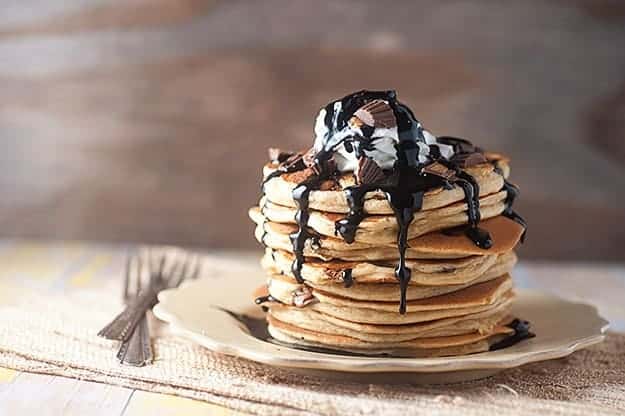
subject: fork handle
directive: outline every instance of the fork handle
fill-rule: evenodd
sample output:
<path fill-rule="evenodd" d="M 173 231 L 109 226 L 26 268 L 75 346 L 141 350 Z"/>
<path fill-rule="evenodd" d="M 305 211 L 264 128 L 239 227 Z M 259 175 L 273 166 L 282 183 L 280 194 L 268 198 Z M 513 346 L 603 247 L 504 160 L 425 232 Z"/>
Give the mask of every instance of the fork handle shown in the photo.
<path fill-rule="evenodd" d="M 147 311 L 153 307 L 158 301 L 157 297 L 158 289 L 150 286 L 147 290 L 142 292 L 126 306 L 127 307 L 97 334 L 100 336 L 112 340 L 127 341 L 131 336 L 134 330 L 145 315 Z"/>
<path fill-rule="evenodd" d="M 149 364 L 153 362 L 153 352 L 149 333 L 149 329 L 147 321 L 147 316 L 144 314 L 139 323 L 128 340 L 122 342 L 122 343 L 117 356 L 121 364 L 140 367 Z"/>

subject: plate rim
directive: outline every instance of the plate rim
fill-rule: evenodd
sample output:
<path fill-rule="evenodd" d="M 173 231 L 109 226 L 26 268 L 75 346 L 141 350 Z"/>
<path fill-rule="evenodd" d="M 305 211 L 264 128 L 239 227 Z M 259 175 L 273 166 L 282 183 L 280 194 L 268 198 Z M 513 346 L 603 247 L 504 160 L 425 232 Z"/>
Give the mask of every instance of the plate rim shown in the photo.
<path fill-rule="evenodd" d="M 494 356 L 489 352 L 449 357 L 418 358 L 345 356 L 300 350 L 281 345 L 266 343 L 278 349 L 288 349 L 298 353 L 293 356 L 286 357 L 274 355 L 266 351 L 256 350 L 246 345 L 231 345 L 189 328 L 184 324 L 183 319 L 167 309 L 167 303 L 176 291 L 189 287 L 194 282 L 190 282 L 178 288 L 166 290 L 158 294 L 159 302 L 153 310 L 155 316 L 169 324 L 173 332 L 198 344 L 212 351 L 230 356 L 243 358 L 263 364 L 287 368 L 356 373 L 439 373 L 443 372 L 497 369 L 501 370 L 518 367 L 526 364 L 565 357 L 576 351 L 603 342 L 610 323 L 600 315 L 598 309 L 593 305 L 568 299 L 546 292 L 529 289 L 516 289 L 519 298 L 527 296 L 538 296 L 590 309 L 600 326 L 598 332 L 562 345 L 536 351 L 517 352 L 515 357 L 503 355 Z M 241 323 L 224 311 L 215 306 L 210 307 L 215 311 L 223 315 L 241 329 L 245 336 L 251 337 L 257 342 L 267 343 L 246 332 Z"/>

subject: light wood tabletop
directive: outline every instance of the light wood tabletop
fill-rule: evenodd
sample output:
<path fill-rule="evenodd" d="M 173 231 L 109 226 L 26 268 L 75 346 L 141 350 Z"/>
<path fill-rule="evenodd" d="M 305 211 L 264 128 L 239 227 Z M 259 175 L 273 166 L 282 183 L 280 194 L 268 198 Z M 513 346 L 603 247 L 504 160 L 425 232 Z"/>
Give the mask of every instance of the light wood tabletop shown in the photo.
<path fill-rule="evenodd" d="M 49 375 L 31 374 L 0 367 L 0 415 L 125 415 L 239 415 L 240 413 L 216 405 L 184 398 L 141 391 L 115 386 Z M 119 274 L 120 287 L 124 259 L 129 246 L 71 242 L 45 242 L 14 240 L 0 240 L 0 296 L 5 286 L 18 287 L 25 291 L 39 291 L 43 293 L 68 293 L 74 290 L 114 284 L 110 279 Z M 625 265 L 610 264 L 554 263 L 521 262 L 513 273 L 517 286 L 525 288 L 537 288 L 565 297 L 595 304 L 603 316 L 610 320 L 612 330 L 625 331 L 625 306 L 622 301 L 622 295 L 625 291 Z M 239 252 L 228 252 L 223 255 L 234 256 L 244 262 L 254 261 L 261 253 Z"/>

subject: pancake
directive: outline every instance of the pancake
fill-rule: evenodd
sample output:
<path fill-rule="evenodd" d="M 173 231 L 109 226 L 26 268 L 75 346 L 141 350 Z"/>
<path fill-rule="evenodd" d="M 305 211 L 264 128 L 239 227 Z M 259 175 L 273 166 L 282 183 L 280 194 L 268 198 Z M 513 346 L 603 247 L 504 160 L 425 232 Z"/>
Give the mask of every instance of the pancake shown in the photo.
<path fill-rule="evenodd" d="M 310 192 L 309 207 L 314 210 L 337 213 L 349 213 L 349 207 L 343 191 L 357 183 L 354 174 L 343 174 L 336 179 L 322 184 L 322 190 Z M 296 208 L 292 195 L 292 190 L 306 177 L 300 172 L 290 173 L 269 180 L 264 187 L 264 193 L 271 202 L 287 207 Z M 492 163 L 477 165 L 464 170 L 474 177 L 479 186 L 481 196 L 497 192 L 503 188 L 503 176 L 496 172 Z M 456 185 L 451 189 L 438 188 L 427 191 L 424 196 L 422 211 L 426 211 L 450 205 L 464 200 L 463 190 Z M 375 191 L 365 194 L 364 213 L 378 215 L 393 215 L 393 210 L 388 202 L 384 193 L 380 191 Z M 509 173 L 509 166 L 505 160 L 500 160 L 497 164 L 506 178 Z M 277 165 L 267 164 L 262 171 L 265 178 L 277 169 Z"/>
<path fill-rule="evenodd" d="M 360 324 L 332 317 L 309 309 L 275 305 L 270 310 L 271 316 L 281 321 L 301 328 L 320 332 L 346 336 L 370 342 L 399 342 L 413 339 L 446 336 L 459 335 L 476 332 L 483 333 L 488 333 L 501 321 L 508 316 L 507 308 L 501 308 L 465 317 L 448 318 L 419 324 L 397 325 L 382 325 Z"/>
<path fill-rule="evenodd" d="M 496 302 L 501 296 L 512 288 L 512 281 L 509 275 L 505 275 L 494 279 L 472 285 L 464 289 L 441 295 L 420 299 L 413 299 L 407 303 L 407 312 L 420 312 L 425 311 L 474 307 L 490 305 Z M 397 308 L 397 302 L 378 301 L 374 292 L 369 300 L 359 300 L 351 299 L 335 295 L 324 290 L 314 289 L 312 294 L 322 303 L 331 304 L 336 306 L 375 309 L 377 311 L 383 311 L 396 312 Z"/>
<path fill-rule="evenodd" d="M 505 336 L 513 334 L 514 330 L 501 324 L 496 326 L 488 333 L 473 332 L 469 334 L 414 339 L 406 341 L 394 342 L 371 342 L 343 335 L 338 335 L 306 329 L 283 322 L 270 315 L 268 319 L 269 324 L 268 331 L 276 339 L 284 342 L 338 349 L 342 351 L 351 351 L 365 353 L 379 353 L 404 351 L 412 356 L 427 356 L 456 355 L 460 351 L 470 351 L 475 352 L 488 350 L 490 345 Z"/>
<path fill-rule="evenodd" d="M 409 286 L 435 286 L 444 287 L 469 284 L 484 276 L 493 278 L 509 272 L 516 263 L 517 258 L 513 251 L 504 253 L 479 256 L 471 256 L 458 259 L 420 260 L 410 260 L 406 263 L 412 270 Z M 396 285 L 395 268 L 396 264 L 392 261 L 378 262 L 351 262 L 339 261 L 325 262 L 314 259 L 308 259 L 303 266 L 301 275 L 308 284 L 315 285 L 325 285 L 332 284 L 339 285 L 347 297 L 352 296 L 356 297 L 361 288 L 360 284 L 368 284 L 375 283 L 380 285 L 375 287 L 376 292 L 380 294 L 385 292 L 385 287 Z M 292 276 L 291 266 L 295 256 L 285 251 L 268 249 L 261 262 L 264 269 L 271 274 L 277 273 Z M 351 281 L 353 285 L 349 287 L 345 287 L 344 277 L 347 270 L 351 271 Z"/>
<path fill-rule="evenodd" d="M 488 351 L 490 344 L 497 341 L 482 340 L 472 344 L 466 344 L 461 346 L 430 349 L 414 349 L 402 350 L 395 348 L 375 348 L 363 349 L 343 347 L 338 347 L 325 344 L 322 340 L 317 342 L 306 340 L 302 337 L 298 336 L 292 336 L 269 324 L 268 329 L 270 334 L 275 340 L 288 345 L 295 345 L 301 348 L 311 348 L 314 350 L 319 349 L 322 351 L 328 351 L 340 354 L 344 352 L 363 355 L 389 355 L 395 357 L 404 357 L 417 358 L 438 357 L 462 355 L 470 354 Z"/>
<path fill-rule="evenodd" d="M 316 311 L 342 319 L 347 319 L 354 322 L 373 324 L 395 325 L 425 322 L 452 317 L 465 316 L 486 311 L 504 306 L 509 306 L 515 297 L 515 293 L 511 290 L 501 295 L 495 303 L 481 306 L 462 307 L 437 310 L 426 310 L 401 314 L 397 310 L 397 304 L 395 311 L 381 311 L 368 308 L 363 308 L 339 306 L 321 302 L 310 304 L 308 307 Z"/>
<path fill-rule="evenodd" d="M 275 341 L 299 347 L 329 348 L 334 351 L 419 357 L 457 355 L 487 351 L 494 344 L 515 333 L 512 343 L 531 336 L 526 323 L 509 315 L 515 295 L 510 274 L 517 260 L 514 249 L 525 233 L 525 221 L 511 208 L 519 190 L 507 180 L 510 170 L 507 157 L 484 151 L 463 138 L 444 136 L 437 137 L 425 129 L 406 105 L 398 101 L 395 91 L 371 91 L 363 90 L 334 101 L 320 110 L 314 125 L 315 140 L 311 148 L 297 153 L 270 149 L 270 163 L 264 166 L 262 195 L 258 205 L 248 211 L 256 226 L 254 236 L 266 249 L 260 264 L 268 276 L 267 284 L 260 288 L 256 300 L 267 312 L 268 331 Z"/>
<path fill-rule="evenodd" d="M 310 289 L 314 289 L 313 292 L 319 292 L 344 298 L 356 300 L 372 300 L 373 297 L 375 301 L 398 303 L 400 299 L 400 293 L 397 281 L 394 283 L 375 284 L 357 283 L 347 288 L 342 284 L 328 284 L 322 285 L 309 282 L 305 282 L 305 286 Z M 460 285 L 428 286 L 412 284 L 407 288 L 406 297 L 407 300 L 415 300 L 428 298 L 453 292 L 464 289 L 472 285 L 488 281 L 499 277 L 502 273 L 495 273 L 491 274 L 483 274 L 474 281 L 469 283 Z M 274 274 L 270 279 L 268 284 L 273 286 L 272 290 L 275 292 L 291 293 L 295 292 L 302 287 L 302 284 L 297 283 L 294 278 L 284 275 L 278 275 Z"/>
<path fill-rule="evenodd" d="M 490 233 L 494 245 L 487 251 L 476 246 L 461 233 L 432 232 L 410 240 L 406 254 L 408 259 L 438 259 L 461 258 L 473 255 L 498 254 L 512 250 L 518 242 L 523 232 L 523 227 L 511 219 L 500 215 L 481 222 L 480 227 Z M 398 251 L 395 243 L 382 244 L 354 242 L 350 244 L 341 239 L 325 236 L 321 236 L 307 242 L 304 249 L 304 255 L 328 261 L 339 259 L 350 261 L 372 261 L 397 259 Z M 250 218 L 257 224 L 255 235 L 258 241 L 268 247 L 276 250 L 293 251 L 289 235 L 297 231 L 297 226 L 290 224 L 267 222 L 256 206 L 249 211 Z"/>
<path fill-rule="evenodd" d="M 467 204 L 463 202 L 458 202 L 453 204 L 430 210 L 416 212 L 408 230 L 408 238 L 411 239 L 438 230 L 456 227 L 467 223 Z M 366 217 L 359 225 L 353 241 L 372 244 L 396 244 L 398 227 L 395 215 L 390 215 L 374 215 Z M 336 235 L 335 223 L 342 219 L 345 215 L 311 210 L 307 226 L 321 235 L 332 237 Z M 261 204 L 263 217 L 270 222 L 279 223 L 295 224 L 296 209 L 279 205 L 263 200 Z M 505 191 L 501 191 L 481 197 L 479 211 L 482 219 L 487 219 L 501 214 L 505 207 L 504 201 L 507 195 Z"/>
<path fill-rule="evenodd" d="M 270 162 L 263 167 L 263 189 L 259 204 L 248 211 L 256 226 L 254 236 L 266 249 L 260 264 L 268 276 L 267 284 L 258 289 L 256 303 L 262 304 L 267 313 L 268 331 L 276 342 L 298 347 L 324 348 L 339 352 L 424 357 L 469 354 L 506 346 L 496 343 L 514 334 L 509 344 L 531 336 L 526 323 L 509 315 L 515 296 L 510 272 L 518 260 L 513 250 L 525 232 L 525 221 L 511 208 L 519 191 L 507 180 L 510 170 L 507 157 L 485 151 L 462 138 L 432 135 L 405 104 L 398 101 L 396 91 L 361 91 L 331 102 L 319 111 L 314 124 L 314 142 L 311 148 L 296 153 L 270 149 Z"/>
<path fill-rule="evenodd" d="M 486 306 L 496 303 L 502 295 L 512 289 L 512 279 L 506 274 L 490 280 L 472 285 L 456 291 L 440 295 L 410 300 L 407 304 L 407 312 L 441 311 L 447 309 L 454 309 Z M 397 312 L 397 301 L 378 300 L 375 285 L 369 292 L 369 296 L 366 300 L 360 299 L 353 299 L 337 295 L 328 291 L 329 286 L 318 286 L 323 289 L 311 288 L 310 290 L 313 298 L 324 304 L 347 308 L 368 309 L 377 312 Z M 273 275 L 268 286 L 269 295 L 287 305 L 296 305 L 293 294 L 301 285 L 282 280 L 280 275 Z M 400 285 L 395 285 L 398 293 Z"/>

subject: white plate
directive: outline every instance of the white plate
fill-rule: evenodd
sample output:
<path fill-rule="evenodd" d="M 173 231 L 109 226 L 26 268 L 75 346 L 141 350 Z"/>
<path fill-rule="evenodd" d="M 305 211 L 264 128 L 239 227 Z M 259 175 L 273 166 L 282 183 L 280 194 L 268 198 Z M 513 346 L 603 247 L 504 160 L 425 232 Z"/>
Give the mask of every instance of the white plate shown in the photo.
<path fill-rule="evenodd" d="M 217 277 L 192 281 L 179 288 L 162 292 L 159 297 L 160 303 L 153 309 L 156 316 L 170 324 L 173 331 L 213 351 L 283 368 L 327 377 L 374 382 L 411 383 L 448 383 L 483 378 L 505 369 L 533 362 L 563 357 L 577 350 L 601 342 L 609 323 L 600 317 L 593 306 L 568 301 L 554 296 L 532 291 L 521 290 L 512 310 L 516 316 L 530 321 L 536 337 L 501 350 L 462 356 L 435 358 L 401 358 L 352 356 L 305 351 L 274 344 L 254 337 L 241 322 L 226 311 L 261 319 L 264 313 L 253 302 L 252 291 L 267 280 L 261 269 L 236 268 L 232 271 L 222 270 Z"/>

